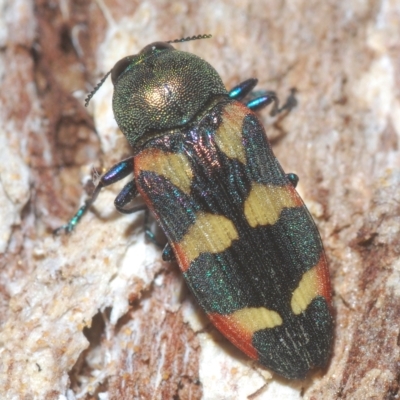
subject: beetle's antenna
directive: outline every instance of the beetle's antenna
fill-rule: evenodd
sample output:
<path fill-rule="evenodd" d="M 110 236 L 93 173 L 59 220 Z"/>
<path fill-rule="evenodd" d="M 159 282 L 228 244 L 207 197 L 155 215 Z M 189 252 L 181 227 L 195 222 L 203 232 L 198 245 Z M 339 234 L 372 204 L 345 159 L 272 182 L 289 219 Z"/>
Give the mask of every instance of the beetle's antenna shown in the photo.
<path fill-rule="evenodd" d="M 106 74 L 95 87 L 87 96 L 85 100 L 85 107 L 87 107 L 91 99 L 94 95 L 99 89 L 110 74 L 112 71 L 111 69 L 110 71 L 106 73 Z"/>
<path fill-rule="evenodd" d="M 200 35 L 184 38 L 168 41 L 166 42 L 169 43 L 178 43 L 190 41 L 194 40 L 211 38 L 213 36 L 210 34 L 202 34 L 204 35 Z"/>

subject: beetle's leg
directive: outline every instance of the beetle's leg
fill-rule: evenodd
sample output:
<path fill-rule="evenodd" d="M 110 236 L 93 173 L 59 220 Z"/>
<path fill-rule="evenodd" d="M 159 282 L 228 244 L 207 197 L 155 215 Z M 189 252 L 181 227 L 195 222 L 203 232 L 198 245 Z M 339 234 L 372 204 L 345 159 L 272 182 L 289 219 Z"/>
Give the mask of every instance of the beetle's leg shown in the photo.
<path fill-rule="evenodd" d="M 148 209 L 145 212 L 144 219 L 144 223 L 145 233 L 146 239 L 147 239 L 158 247 L 161 248 L 162 248 L 162 246 L 157 240 L 154 233 L 152 231 L 150 227 L 149 216 L 150 218 L 150 213 Z"/>
<path fill-rule="evenodd" d="M 124 178 L 133 172 L 134 163 L 133 160 L 133 156 L 122 161 L 115 165 L 110 169 L 101 177 L 99 182 L 96 187 L 91 197 L 87 199 L 83 205 L 79 209 L 73 217 L 64 225 L 58 228 L 54 232 L 54 234 L 58 234 L 62 231 L 69 233 L 73 230 L 83 216 L 95 201 L 98 195 L 103 187 L 108 186 Z"/>
<path fill-rule="evenodd" d="M 297 174 L 293 173 L 290 173 L 286 174 L 286 176 L 287 178 L 293 186 L 295 188 L 296 188 L 299 181 L 299 178 Z"/>
<path fill-rule="evenodd" d="M 258 96 L 248 101 L 246 104 L 247 107 L 254 111 L 257 111 L 267 106 L 272 103 L 274 103 L 273 110 L 272 108 L 271 115 L 273 111 L 275 113 L 277 112 L 276 111 L 279 107 L 279 101 L 275 92 L 271 91 L 262 91 L 255 94 Z"/>
<path fill-rule="evenodd" d="M 249 108 L 254 111 L 257 111 L 267 106 L 272 103 L 274 103 L 273 107 L 270 113 L 271 116 L 274 116 L 286 110 L 289 111 L 297 105 L 297 101 L 295 97 L 296 90 L 291 88 L 290 94 L 285 103 L 280 109 L 279 106 L 279 101 L 275 92 L 271 91 L 264 91 L 255 93 L 256 97 L 247 102 L 246 105 Z"/>
<path fill-rule="evenodd" d="M 164 246 L 157 240 L 155 235 L 151 229 L 150 217 L 150 213 L 148 209 L 146 209 L 144 219 L 145 235 L 147 239 L 158 247 L 161 248 Z"/>
<path fill-rule="evenodd" d="M 144 221 L 145 235 L 147 239 L 158 247 L 162 248 L 162 246 L 156 238 L 150 227 L 150 214 L 149 210 L 145 204 L 140 204 L 129 208 L 125 208 L 126 205 L 136 198 L 138 191 L 134 181 L 129 181 L 124 187 L 118 195 L 114 202 L 116 209 L 122 213 L 129 214 L 135 212 L 144 210 L 145 212 Z M 163 251 L 162 257 L 164 261 L 171 261 L 175 259 L 175 256 L 171 247 L 168 242 Z"/>
<path fill-rule="evenodd" d="M 228 94 L 230 98 L 237 100 L 241 100 L 249 94 L 254 88 L 257 84 L 258 80 L 254 78 L 251 78 L 247 80 L 242 82 L 230 90 Z"/>
<path fill-rule="evenodd" d="M 116 209 L 122 213 L 128 214 L 144 210 L 145 212 L 144 224 L 145 230 L 145 235 L 147 239 L 157 246 L 161 248 L 162 246 L 158 241 L 150 228 L 150 224 L 149 220 L 150 214 L 149 210 L 145 204 L 136 205 L 130 208 L 124 208 L 127 204 L 136 198 L 138 192 L 134 181 L 129 181 L 124 187 L 118 195 L 114 202 Z M 175 260 L 175 255 L 169 243 L 167 243 L 164 248 L 162 255 L 162 259 L 165 261 L 171 261 Z"/>
<path fill-rule="evenodd" d="M 147 239 L 155 245 L 160 248 L 162 248 L 162 244 L 156 239 L 155 235 L 152 231 L 150 227 L 149 216 L 150 218 L 150 213 L 148 209 L 146 209 L 144 222 L 145 228 L 145 235 Z M 163 251 L 162 256 L 163 261 L 171 261 L 175 260 L 175 255 L 170 244 L 167 241 L 167 243 L 164 247 Z"/>
<path fill-rule="evenodd" d="M 170 244 L 168 242 L 163 249 L 162 257 L 163 261 L 165 261 L 170 262 L 175 260 L 176 259 L 175 254 Z"/>
<path fill-rule="evenodd" d="M 135 205 L 129 208 L 125 208 L 125 206 L 135 199 L 138 195 L 138 191 L 134 179 L 126 184 L 117 196 L 114 201 L 115 206 L 118 211 L 124 214 L 130 214 L 139 211 L 147 210 L 147 206 L 144 204 Z"/>

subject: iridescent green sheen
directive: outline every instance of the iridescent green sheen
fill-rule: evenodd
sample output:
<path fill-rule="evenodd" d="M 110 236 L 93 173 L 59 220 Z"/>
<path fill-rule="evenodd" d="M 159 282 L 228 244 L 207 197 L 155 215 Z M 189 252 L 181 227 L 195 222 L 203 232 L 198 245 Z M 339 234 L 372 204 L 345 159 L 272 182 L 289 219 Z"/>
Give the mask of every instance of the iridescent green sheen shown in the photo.
<path fill-rule="evenodd" d="M 70 232 L 93 203 L 101 189 L 133 173 L 134 178 L 124 186 L 115 201 L 116 208 L 124 214 L 143 210 L 144 205 L 131 205 L 139 192 L 162 227 L 169 241 L 163 256 L 164 260 L 172 260 L 174 251 L 187 282 L 199 304 L 222 333 L 249 356 L 287 379 L 303 379 L 312 368 L 325 366 L 329 360 L 333 338 L 333 320 L 330 308 L 331 297 L 328 270 L 320 237 L 311 216 L 294 190 L 298 181 L 296 174 L 286 174 L 273 154 L 262 124 L 253 111 L 274 103 L 272 114 L 290 109 L 296 103 L 293 99 L 280 108 L 276 94 L 268 91 L 254 97 L 251 92 L 257 82 L 255 78 L 248 79 L 227 92 L 219 76 L 212 66 L 195 55 L 175 50 L 168 41 L 148 44 L 139 54 L 122 58 L 87 97 L 88 103 L 109 74 L 114 85 L 113 108 L 116 122 L 133 148 L 133 156 L 117 164 L 102 176 L 93 194 L 68 223 L 59 229 Z M 297 301 L 300 293 L 306 292 L 299 311 Z M 169 160 L 185 158 L 184 166 Z M 179 42 L 208 37 L 202 35 L 177 41 Z M 254 188 L 261 186 L 267 190 L 260 195 Z M 216 219 L 230 222 L 214 227 Z M 278 323 L 270 323 L 271 316 L 278 316 Z"/>
<path fill-rule="evenodd" d="M 184 126 L 194 119 L 199 112 L 206 106 L 209 101 L 220 95 L 227 95 L 227 92 L 218 74 L 211 65 L 195 55 L 170 48 L 159 50 L 149 47 L 146 52 L 130 58 L 126 68 L 117 78 L 114 84 L 113 107 L 115 118 L 120 128 L 134 149 L 138 142 L 146 142 L 148 133 L 150 137 L 154 135 L 154 131 L 159 132 Z"/>
<path fill-rule="evenodd" d="M 325 299 L 319 296 L 314 299 L 307 309 L 302 313 L 298 315 L 288 314 L 285 317 L 285 323 L 272 329 L 264 329 L 257 332 L 253 335 L 252 343 L 259 350 L 259 361 L 273 370 L 290 379 L 304 379 L 311 368 L 320 368 L 326 365 L 330 356 L 330 352 L 326 349 L 330 349 L 333 339 L 333 323 L 329 308 Z M 288 331 L 292 332 L 290 346 L 281 339 L 286 336 Z M 304 327 L 301 331 L 298 327 Z M 275 356 L 279 353 L 279 357 Z"/>

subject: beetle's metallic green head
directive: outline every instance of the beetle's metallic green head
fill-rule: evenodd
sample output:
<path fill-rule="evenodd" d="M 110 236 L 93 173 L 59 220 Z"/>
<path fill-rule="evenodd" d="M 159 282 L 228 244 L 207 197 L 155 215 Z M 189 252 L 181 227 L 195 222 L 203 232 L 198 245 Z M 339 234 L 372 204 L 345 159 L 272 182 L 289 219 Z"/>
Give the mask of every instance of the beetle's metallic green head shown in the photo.
<path fill-rule="evenodd" d="M 114 87 L 113 102 L 113 109 L 116 120 L 120 128 L 132 146 L 145 142 L 148 135 L 167 130 L 181 127 L 193 120 L 196 116 L 214 96 L 228 94 L 219 76 L 212 66 L 200 58 L 190 53 L 175 50 L 173 46 L 166 42 L 155 42 L 145 47 L 139 54 L 126 57 L 117 62 L 110 72 Z M 89 96 L 87 103 L 98 88 L 104 81 L 105 77 Z"/>

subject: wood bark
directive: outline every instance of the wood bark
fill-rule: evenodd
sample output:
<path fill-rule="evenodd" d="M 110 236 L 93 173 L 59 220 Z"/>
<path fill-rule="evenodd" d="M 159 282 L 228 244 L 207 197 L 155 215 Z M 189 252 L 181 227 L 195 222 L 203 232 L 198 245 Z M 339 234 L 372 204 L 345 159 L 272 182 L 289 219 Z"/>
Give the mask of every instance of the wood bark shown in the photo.
<path fill-rule="evenodd" d="M 60 0 L 3 0 L 0 6 L 0 397 L 4 399 L 102 399 L 107 394 L 109 399 L 351 399 L 395 399 L 399 397 L 400 355 L 400 8 L 398 0 L 334 1 L 177 1 Z M 176 45 L 206 59 L 216 68 L 228 88 L 252 76 L 259 79 L 258 87 L 276 91 L 283 101 L 292 87 L 297 89 L 298 106 L 285 118 L 269 118 L 267 112 L 260 113 L 275 153 L 287 172 L 296 172 L 300 178 L 298 189 L 318 225 L 329 262 L 334 293 L 335 339 L 330 365 L 303 382 L 284 382 L 241 355 L 213 329 L 187 290 L 176 264 L 161 263 L 161 251 L 144 240 L 143 215 L 123 216 L 114 211 L 113 202 L 119 186 L 104 189 L 93 209 L 71 235 L 54 237 L 51 231 L 67 220 L 93 188 L 91 180 L 131 152 L 115 123 L 111 109 L 112 85 L 107 81 L 86 110 L 83 97 L 120 58 L 137 52 L 152 41 L 163 41 L 205 33 L 212 33 L 214 38 Z"/>

